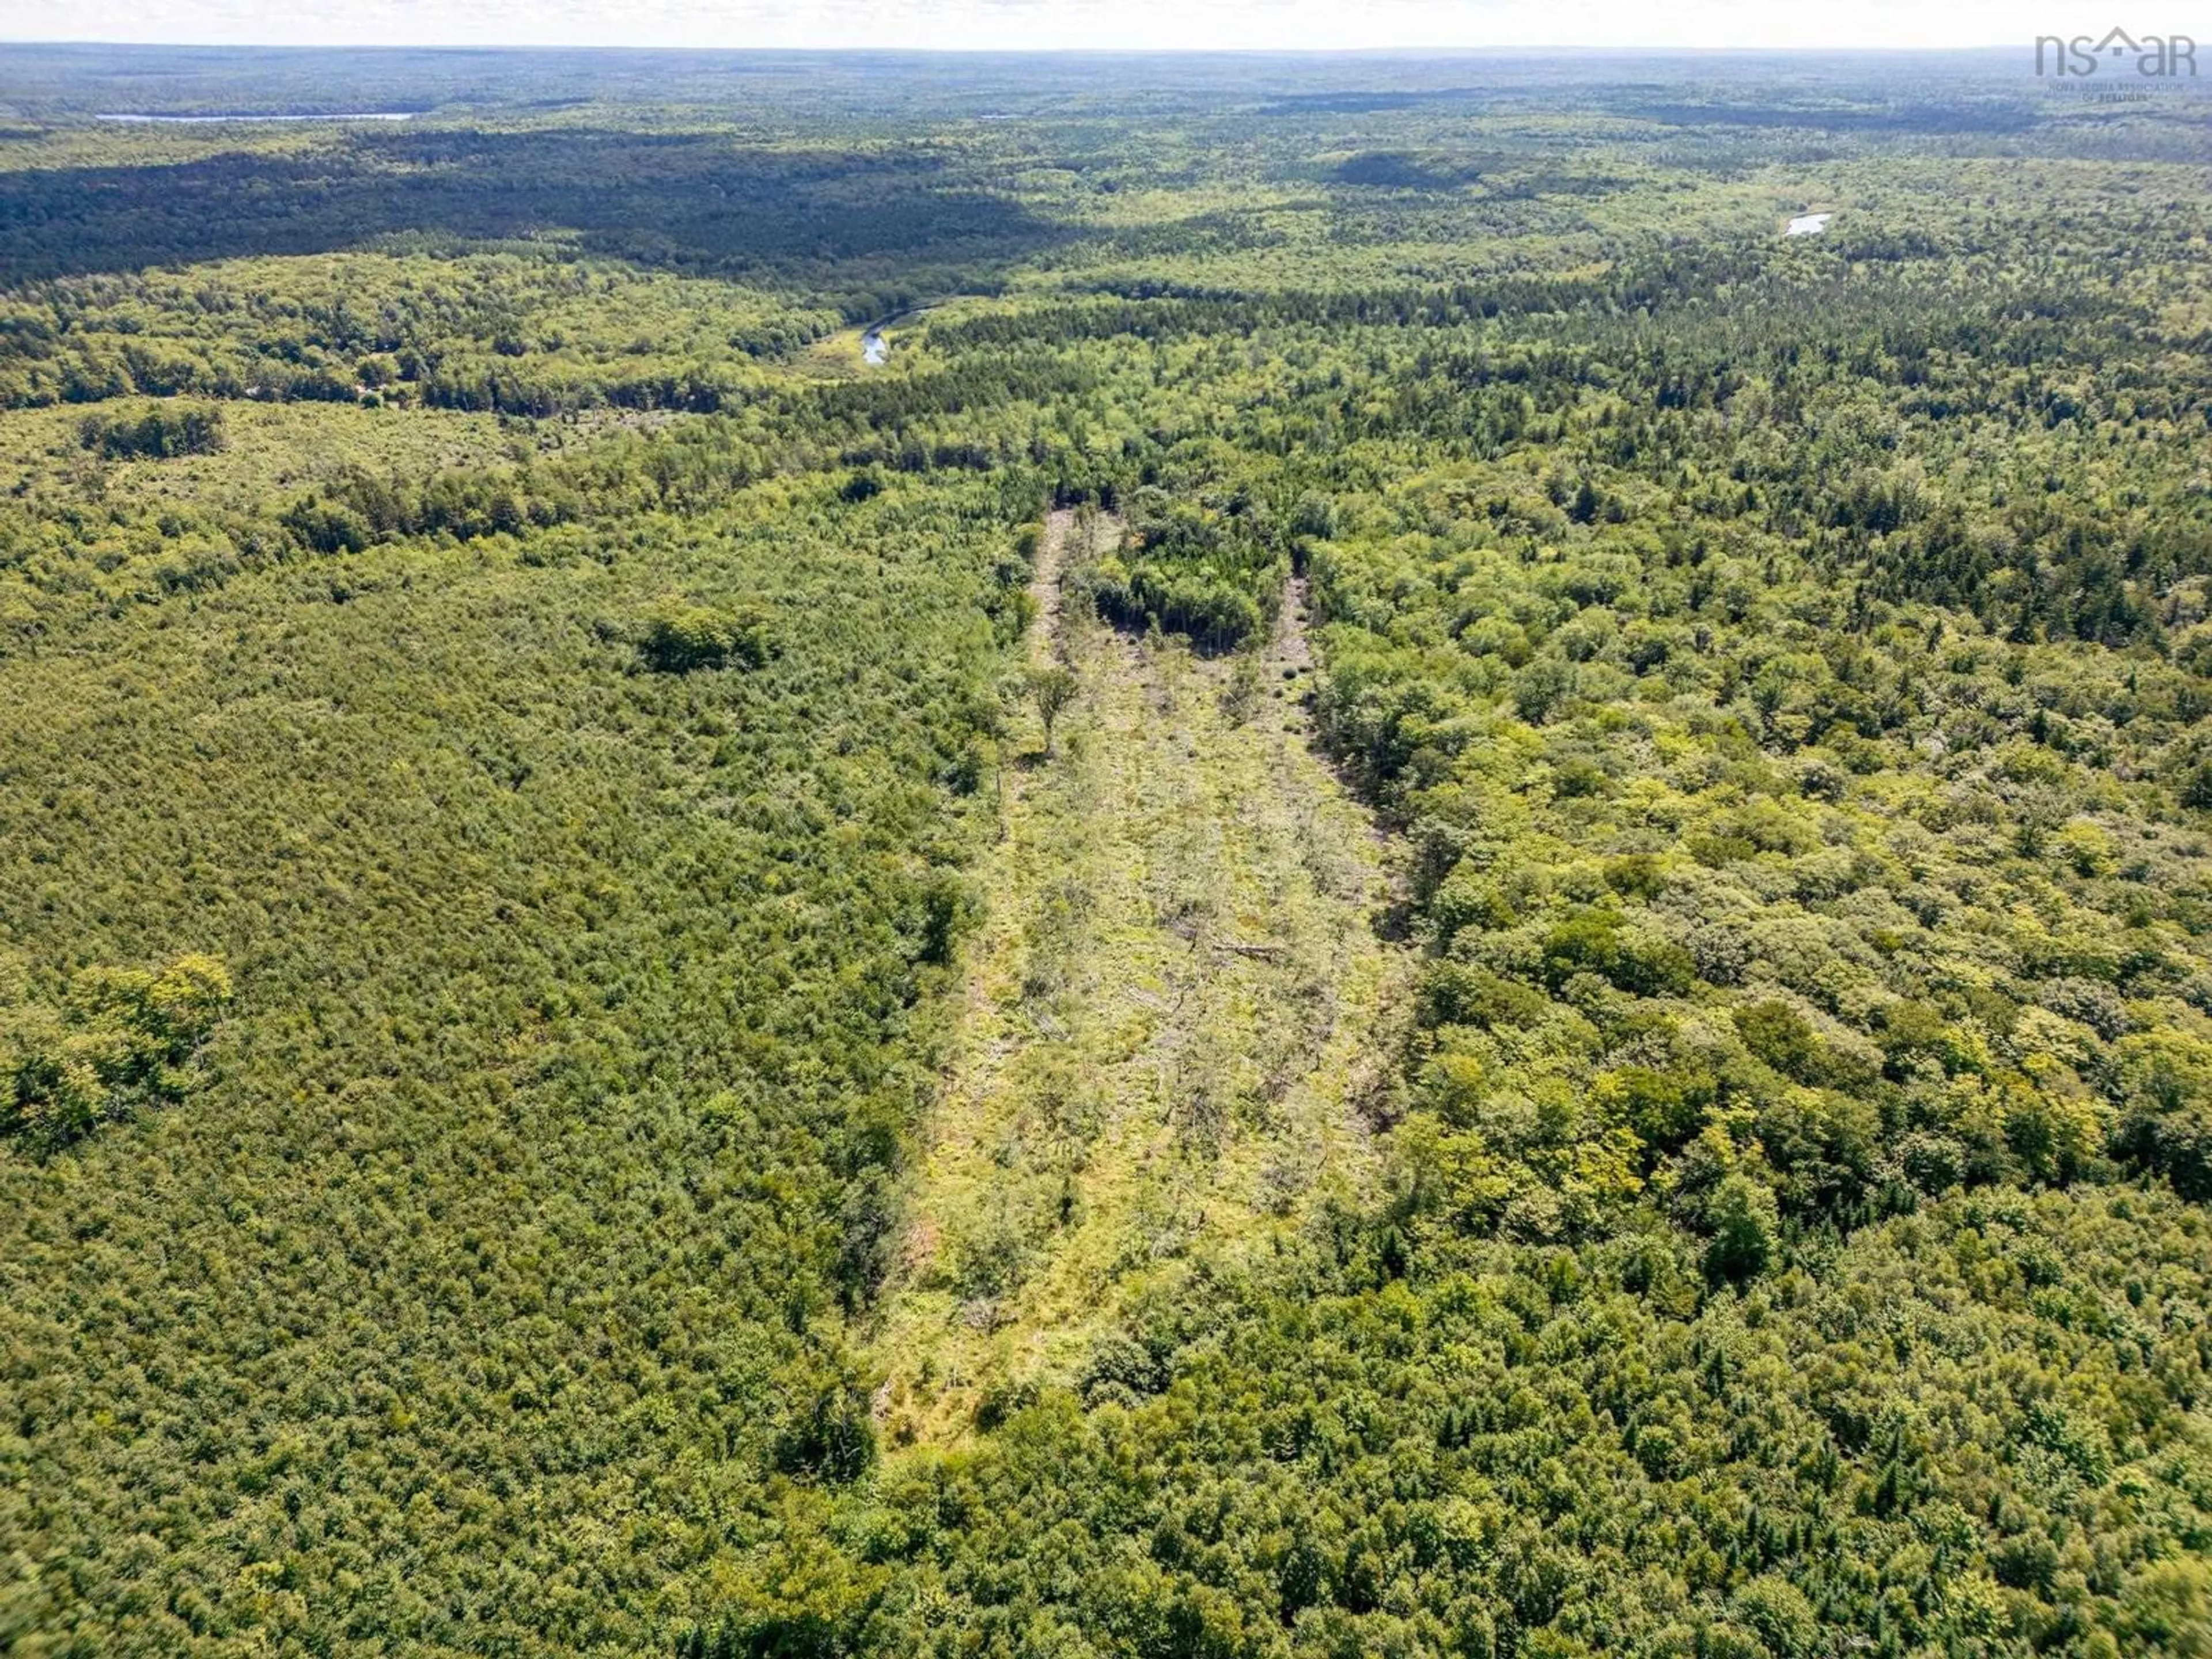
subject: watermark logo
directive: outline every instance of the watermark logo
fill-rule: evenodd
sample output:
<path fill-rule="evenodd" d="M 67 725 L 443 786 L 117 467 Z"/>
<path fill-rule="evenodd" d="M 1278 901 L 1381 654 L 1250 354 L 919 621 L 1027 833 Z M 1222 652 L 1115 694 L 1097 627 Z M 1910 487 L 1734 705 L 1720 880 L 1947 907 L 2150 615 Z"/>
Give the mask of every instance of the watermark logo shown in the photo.
<path fill-rule="evenodd" d="M 2116 26 L 2100 38 L 2085 33 L 2069 38 L 2053 35 L 2038 37 L 2035 42 L 2037 75 L 2051 78 L 2076 78 L 2132 74 L 2142 78 L 2170 80 L 2195 78 L 2197 42 L 2188 35 L 2148 33 L 2137 37 Z"/>

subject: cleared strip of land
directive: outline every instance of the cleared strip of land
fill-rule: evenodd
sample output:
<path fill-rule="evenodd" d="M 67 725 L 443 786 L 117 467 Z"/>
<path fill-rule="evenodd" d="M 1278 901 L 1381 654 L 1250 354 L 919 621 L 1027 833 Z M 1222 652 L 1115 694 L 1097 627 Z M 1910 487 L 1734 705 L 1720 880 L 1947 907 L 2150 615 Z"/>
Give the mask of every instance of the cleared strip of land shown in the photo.
<path fill-rule="evenodd" d="M 988 916 L 971 945 L 961 1031 L 932 1125 L 896 1279 L 879 1322 L 879 1413 L 892 1444 L 957 1443 L 994 1386 L 1079 1379 L 1094 1344 L 1137 1297 L 1206 1259 L 1266 1249 L 1323 1193 L 1355 1191 L 1369 1176 L 1370 1152 L 1358 1103 L 1382 1069 L 1378 1035 L 1400 1000 L 1398 963 L 1370 923 L 1390 890 L 1382 840 L 1310 744 L 1303 588 L 1294 585 L 1270 648 L 1247 659 L 1203 661 L 1171 640 L 1134 640 L 1100 625 L 1080 602 L 1062 603 L 1063 578 L 1121 533 L 1113 520 L 1060 512 L 1048 519 L 1036 567 L 1034 664 L 1066 663 L 1080 690 L 1056 725 L 1051 756 L 1034 708 L 1024 707 L 1008 745 L 1003 836 L 978 873 Z"/>

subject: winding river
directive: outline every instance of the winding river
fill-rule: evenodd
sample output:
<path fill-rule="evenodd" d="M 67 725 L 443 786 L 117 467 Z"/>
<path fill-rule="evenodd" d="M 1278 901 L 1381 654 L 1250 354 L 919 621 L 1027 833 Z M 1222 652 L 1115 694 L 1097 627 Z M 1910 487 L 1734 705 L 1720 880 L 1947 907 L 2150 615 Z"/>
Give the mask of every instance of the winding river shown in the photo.
<path fill-rule="evenodd" d="M 888 362 L 890 348 L 885 331 L 896 325 L 912 320 L 957 299 L 977 297 L 974 295 L 953 295 L 926 300 L 890 314 L 866 325 L 860 337 L 860 351 L 863 362 L 869 366 L 881 366 Z"/>

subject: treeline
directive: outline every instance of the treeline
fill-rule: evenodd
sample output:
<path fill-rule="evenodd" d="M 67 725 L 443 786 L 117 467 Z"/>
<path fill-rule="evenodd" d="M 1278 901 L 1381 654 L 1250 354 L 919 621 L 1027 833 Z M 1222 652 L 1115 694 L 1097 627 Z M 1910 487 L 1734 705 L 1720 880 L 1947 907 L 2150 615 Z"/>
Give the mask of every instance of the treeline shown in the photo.
<path fill-rule="evenodd" d="M 1300 295 L 1101 307 L 1078 301 L 932 327 L 929 337 L 948 351 L 1000 352 L 1022 362 L 1045 341 L 1094 340 L 1116 360 L 1168 362 L 1181 341 L 1259 330 L 1276 362 L 1251 410 L 1201 415 L 1206 430 L 1267 455 L 1337 456 L 1319 471 L 1352 472 L 1344 451 L 1420 434 L 1445 457 L 1486 465 L 1540 455 L 1540 501 L 1516 481 L 1486 505 L 1497 528 L 1544 542 L 1588 525 L 1639 521 L 1656 529 L 1678 562 L 1747 532 L 1814 562 L 1869 604 L 1923 602 L 1957 609 L 2014 641 L 2063 636 L 2117 645 L 2163 639 L 2163 594 L 2212 570 L 2212 514 L 2193 458 L 2212 398 L 2203 360 L 2085 264 L 2081 291 L 2056 301 L 2048 275 L 1942 266 L 1941 281 L 1827 264 L 1774 270 L 1749 246 L 1619 265 L 1607 276 L 1539 286 L 1585 299 L 1474 324 L 1465 299 L 1432 294 L 1433 316 L 1400 296 Z M 1158 480 L 1169 456 L 1158 421 L 1123 433 L 1118 457 L 1098 449 L 1071 487 L 1104 496 Z M 1711 317 L 1707 283 L 1731 295 L 1725 319 Z"/>
<path fill-rule="evenodd" d="M 217 453 L 226 446 L 225 419 L 219 406 L 197 405 L 170 409 L 155 408 L 137 416 L 89 416 L 79 424 L 78 434 L 81 446 L 109 459 L 164 459 Z"/>
<path fill-rule="evenodd" d="M 191 1650 L 268 1639 L 353 1645 L 663 1650 L 702 1560 L 725 1572 L 797 1502 L 875 1467 L 866 1380 L 845 1329 L 896 1254 L 898 1188 L 934 1072 L 958 938 L 973 911 L 959 869 L 989 820 L 969 760 L 988 749 L 1003 655 L 985 610 L 1038 497 L 1010 507 L 993 479 L 889 476 L 860 500 L 836 471 L 780 477 L 700 507 L 519 531 L 514 557 L 422 535 L 234 574 L 219 605 L 143 606 L 68 619 L 70 650 L 7 653 L 0 755 L 38 784 L 0 803 L 0 882 L 13 942 L 48 977 L 80 956 L 127 960 L 132 939 L 189 931 L 221 946 L 245 991 L 199 1066 L 169 1045 L 173 978 L 103 973 L 0 1021 L 11 1079 L 61 1054 L 103 1118 L 143 1084 L 179 1108 L 80 1139 L 58 1158 L 0 1146 L 0 1335 L 15 1405 L 0 1530 L 39 1570 L 0 1583 L 0 1629 L 73 1635 L 107 1650 Z M 579 1547 L 579 1519 L 653 1510 L 662 1518 Z M 42 1127 L 86 1103 L 16 1085 Z M 239 1388 L 240 1407 L 209 1415 L 198 1395 Z M 78 681 L 86 649 L 123 678 Z"/>
<path fill-rule="evenodd" d="M 321 131 L 303 151 L 266 130 L 179 155 L 149 156 L 133 144 L 154 135 L 112 132 L 75 144 L 71 167 L 0 170 L 0 286 L 234 258 L 312 257 L 393 239 L 441 246 L 544 241 L 589 256 L 695 276 L 743 278 L 763 274 L 823 293 L 964 291 L 960 272 L 984 273 L 1065 236 L 998 186 L 991 167 L 975 166 L 926 137 L 908 142 L 851 131 L 788 144 L 699 125 L 647 132 L 543 118 L 455 125 L 428 121 Z"/>
<path fill-rule="evenodd" d="M 1191 289 L 1166 281 L 1117 281 L 1097 301 L 968 317 L 931 327 L 932 337 L 953 352 L 1011 344 L 1046 334 L 1060 340 L 1127 336 L 1147 340 L 1231 335 L 1264 327 L 1353 325 L 1407 327 L 1449 327 L 1504 315 L 1551 313 L 1613 301 L 1618 291 L 1589 277 L 1532 276 L 1486 283 L 1368 289 L 1259 294 Z"/>
<path fill-rule="evenodd" d="M 137 394 L 292 401 L 402 403 L 538 416 L 599 409 L 711 411 L 758 383 L 757 362 L 784 358 L 845 322 L 837 306 L 794 303 L 773 292 L 647 273 L 621 264 L 562 264 L 542 252 L 436 251 L 305 260 L 234 260 L 179 275 L 84 276 L 25 283 L 0 301 L 0 408 L 95 402 Z"/>
<path fill-rule="evenodd" d="M 1110 620 L 1140 631 L 1149 629 L 1184 635 L 1203 651 L 1221 652 L 1261 637 L 1277 614 L 1289 565 L 1277 538 L 1270 534 L 1266 515 L 1249 498 L 1232 495 L 1228 500 L 1176 501 L 1158 487 L 1147 486 L 1109 503 L 1124 510 L 1127 528 L 1123 550 L 1102 558 L 1081 573 L 1091 601 Z"/>
<path fill-rule="evenodd" d="M 307 489 L 287 489 L 247 507 L 161 495 L 149 507 L 116 499 L 0 503 L 0 588 L 20 594 L 2 626 L 37 634 L 58 611 L 81 605 L 95 584 L 108 604 L 151 602 L 217 587 L 240 570 L 428 536 L 472 541 L 572 524 L 614 525 L 635 514 L 701 510 L 735 491 L 781 476 L 836 469 L 863 495 L 896 475 L 988 474 L 1006 500 L 1024 501 L 1066 472 L 1066 438 L 1035 418 L 1054 381 L 1050 364 L 1039 361 L 1013 373 L 938 358 L 898 377 L 768 385 L 715 418 L 577 436 L 553 454 L 425 471 L 380 465 L 373 448 L 356 459 L 329 458 Z M 207 453 L 224 431 L 221 407 L 185 404 L 86 417 L 79 441 L 107 458 Z"/>

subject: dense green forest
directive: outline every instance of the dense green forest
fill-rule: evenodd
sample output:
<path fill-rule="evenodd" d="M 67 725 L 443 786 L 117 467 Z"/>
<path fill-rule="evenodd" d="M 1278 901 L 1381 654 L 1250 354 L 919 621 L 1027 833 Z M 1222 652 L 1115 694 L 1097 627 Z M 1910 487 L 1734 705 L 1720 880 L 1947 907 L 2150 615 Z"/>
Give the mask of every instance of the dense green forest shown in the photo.
<path fill-rule="evenodd" d="M 2212 1655 L 2212 103 L 2185 86 L 2129 102 L 2057 94 L 2010 56 L 1315 60 L 51 49 L 0 61 L 0 1654 L 825 1656 L 2170 1656 Z"/>

